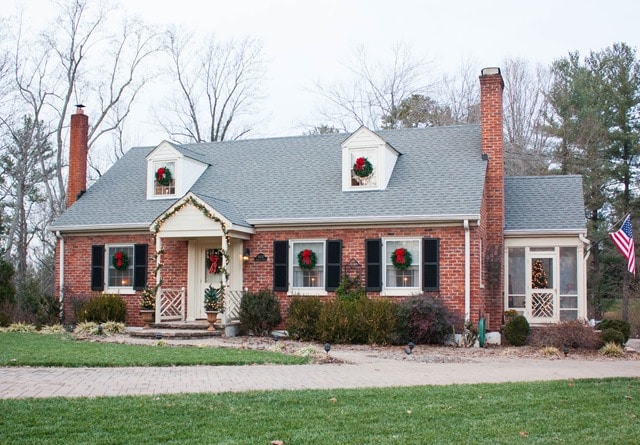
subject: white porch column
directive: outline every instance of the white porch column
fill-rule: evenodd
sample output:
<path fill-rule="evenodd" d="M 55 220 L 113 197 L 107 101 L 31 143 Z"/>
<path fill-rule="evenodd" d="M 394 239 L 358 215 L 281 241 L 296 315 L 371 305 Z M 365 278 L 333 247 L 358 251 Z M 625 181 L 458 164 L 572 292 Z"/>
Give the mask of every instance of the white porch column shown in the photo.
<path fill-rule="evenodd" d="M 155 297 L 156 298 L 155 311 L 155 318 L 156 322 L 161 322 L 161 300 L 160 296 L 161 292 L 161 287 L 158 287 Z M 155 276 L 156 282 L 156 287 L 161 280 L 161 268 L 159 267 L 161 263 L 161 255 L 156 255 L 156 268 L 157 272 Z M 161 251 L 162 247 L 162 242 L 160 236 L 156 236 L 155 251 L 157 253 Z"/>
<path fill-rule="evenodd" d="M 230 255 L 229 248 L 229 243 L 226 235 L 223 234 L 221 238 L 221 246 L 222 250 L 227 254 L 222 256 L 222 268 L 228 272 L 227 267 L 230 266 L 227 261 L 227 257 Z M 226 293 L 229 289 L 228 288 L 228 283 L 227 274 L 222 274 L 222 286 L 225 292 L 225 297 L 224 310 L 222 316 L 222 322 L 225 326 L 227 322 L 228 303 L 227 305 Z"/>

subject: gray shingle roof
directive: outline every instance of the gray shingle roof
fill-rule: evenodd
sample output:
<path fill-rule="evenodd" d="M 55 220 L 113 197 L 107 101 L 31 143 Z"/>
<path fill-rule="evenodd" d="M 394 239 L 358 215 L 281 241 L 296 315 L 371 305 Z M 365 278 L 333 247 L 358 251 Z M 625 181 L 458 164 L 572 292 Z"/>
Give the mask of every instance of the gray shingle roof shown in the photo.
<path fill-rule="evenodd" d="M 368 219 L 402 217 L 408 220 L 417 217 L 443 218 L 462 215 L 479 215 L 486 167 L 486 162 L 481 157 L 479 125 L 379 131 L 378 135 L 401 153 L 386 190 L 376 191 L 342 192 L 341 143 L 347 135 L 336 134 L 189 144 L 176 147 L 186 155 L 207 163 L 209 167 L 190 190 L 207 202 L 235 224 L 244 225 L 262 220 L 348 218 Z M 88 189 L 87 193 L 55 221 L 53 228 L 59 227 L 149 224 L 174 203 L 176 199 L 146 200 L 146 157 L 153 147 L 132 148 Z"/>
<path fill-rule="evenodd" d="M 582 181 L 582 177 L 575 175 L 568 175 L 564 176 L 522 176 L 505 178 L 505 231 L 584 231 L 586 227 Z"/>

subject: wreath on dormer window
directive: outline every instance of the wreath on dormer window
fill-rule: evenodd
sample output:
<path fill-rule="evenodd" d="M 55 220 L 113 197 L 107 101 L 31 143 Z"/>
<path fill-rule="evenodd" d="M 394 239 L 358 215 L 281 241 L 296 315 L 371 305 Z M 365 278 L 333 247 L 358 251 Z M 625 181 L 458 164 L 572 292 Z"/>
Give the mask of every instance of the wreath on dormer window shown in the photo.
<path fill-rule="evenodd" d="M 317 258 L 316 253 L 309 249 L 305 249 L 298 253 L 298 264 L 300 268 L 305 269 L 312 269 L 316 266 Z"/>
<path fill-rule="evenodd" d="M 409 268 L 412 264 L 412 257 L 410 252 L 405 248 L 398 248 L 393 251 L 391 258 L 392 262 L 396 270 L 405 270 Z"/>
<path fill-rule="evenodd" d="M 116 251 L 112 258 L 112 263 L 113 267 L 117 270 L 122 271 L 127 269 L 129 264 L 129 259 L 127 253 L 123 251 Z"/>
<path fill-rule="evenodd" d="M 370 161 L 365 157 L 358 157 L 355 162 L 352 170 L 355 175 L 359 177 L 365 178 L 371 175 L 373 171 L 373 167 Z"/>
<path fill-rule="evenodd" d="M 155 176 L 156 181 L 162 186 L 167 186 L 171 185 L 172 177 L 171 171 L 168 167 L 164 166 L 157 169 Z"/>

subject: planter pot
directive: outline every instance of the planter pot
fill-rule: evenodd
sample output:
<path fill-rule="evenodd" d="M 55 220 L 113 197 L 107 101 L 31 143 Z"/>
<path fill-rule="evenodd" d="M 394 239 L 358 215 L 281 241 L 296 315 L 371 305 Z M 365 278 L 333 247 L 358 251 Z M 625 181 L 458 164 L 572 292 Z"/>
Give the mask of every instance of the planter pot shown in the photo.
<path fill-rule="evenodd" d="M 140 310 L 140 312 L 144 324 L 143 329 L 147 329 L 150 327 L 148 323 L 153 323 L 155 319 L 155 310 Z"/>
<path fill-rule="evenodd" d="M 206 311 L 207 316 L 207 320 L 209 324 L 208 331 L 215 331 L 214 323 L 216 322 L 218 315 L 218 311 Z"/>

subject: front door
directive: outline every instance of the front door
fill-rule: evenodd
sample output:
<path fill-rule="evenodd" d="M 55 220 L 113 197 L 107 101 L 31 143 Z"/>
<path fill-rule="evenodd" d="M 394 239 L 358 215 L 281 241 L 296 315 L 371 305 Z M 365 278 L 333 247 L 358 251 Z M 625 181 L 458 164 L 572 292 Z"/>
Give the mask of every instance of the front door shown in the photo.
<path fill-rule="evenodd" d="M 529 321 L 535 323 L 549 323 L 557 321 L 558 317 L 558 299 L 555 268 L 556 264 L 556 255 L 550 253 L 546 254 L 531 252 L 528 270 L 528 286 L 529 298 L 527 298 L 528 308 L 528 312 L 531 316 Z"/>
<path fill-rule="evenodd" d="M 209 245 L 204 245 L 197 248 L 196 263 L 196 287 L 194 299 L 195 319 L 202 319 L 206 318 L 204 307 L 204 295 L 205 289 L 211 285 L 215 288 L 220 288 L 223 277 L 220 271 L 222 266 L 222 256 L 220 253 L 220 248 Z"/>

